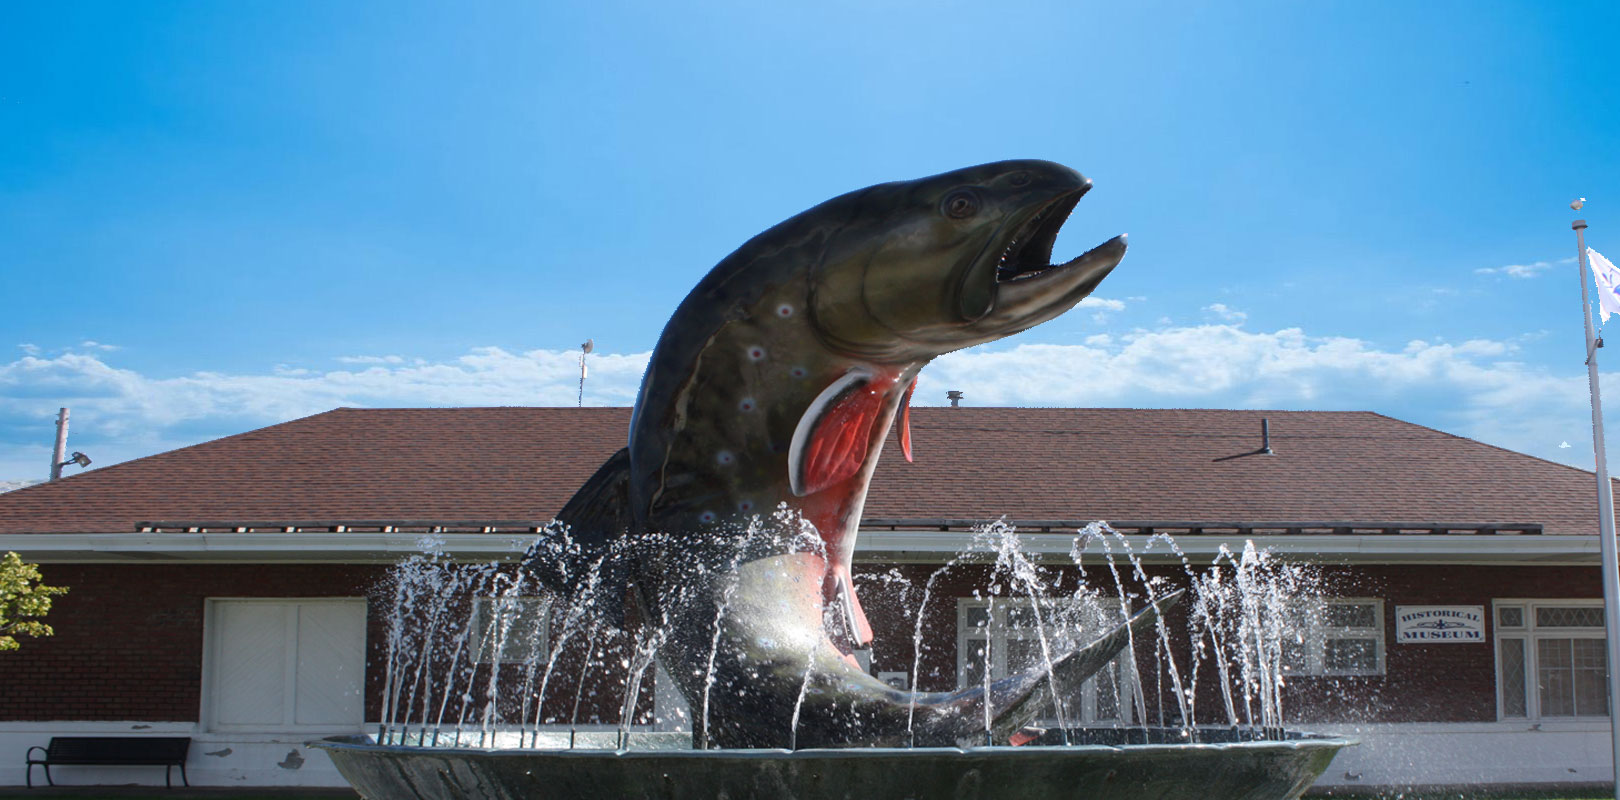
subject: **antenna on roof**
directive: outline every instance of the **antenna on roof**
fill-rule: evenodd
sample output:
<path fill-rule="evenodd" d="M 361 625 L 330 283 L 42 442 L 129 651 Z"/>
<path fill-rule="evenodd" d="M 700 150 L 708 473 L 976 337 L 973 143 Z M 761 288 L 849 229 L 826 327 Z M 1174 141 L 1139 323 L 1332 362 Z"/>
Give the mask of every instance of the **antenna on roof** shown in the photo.
<path fill-rule="evenodd" d="M 583 399 L 583 388 L 587 373 L 586 360 L 586 356 L 594 350 L 594 340 L 589 338 L 581 345 L 580 364 L 580 374 L 578 400 L 578 407 L 582 407 Z"/>

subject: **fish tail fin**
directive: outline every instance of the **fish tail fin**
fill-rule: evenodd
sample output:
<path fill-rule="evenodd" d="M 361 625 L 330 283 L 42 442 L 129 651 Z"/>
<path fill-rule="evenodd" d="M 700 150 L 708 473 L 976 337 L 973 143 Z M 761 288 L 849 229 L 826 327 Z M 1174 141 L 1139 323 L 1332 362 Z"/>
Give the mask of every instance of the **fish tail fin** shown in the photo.
<path fill-rule="evenodd" d="M 1178 590 L 1155 601 L 1107 634 L 1079 650 L 1067 653 L 1053 664 L 1049 675 L 1045 669 L 1036 669 L 1016 678 L 1009 678 L 992 687 L 991 696 L 985 699 L 992 704 L 992 735 L 995 740 L 1003 742 L 1031 723 L 1053 696 L 1066 697 L 1078 696 L 1082 684 L 1107 667 L 1133 640 L 1135 636 L 1144 634 L 1159 621 L 1163 614 L 1182 600 L 1185 590 Z"/>
<path fill-rule="evenodd" d="M 934 746 L 972 746 L 984 744 L 987 732 L 991 741 L 1007 744 L 1037 717 L 1055 693 L 1063 698 L 1077 696 L 1083 683 L 1104 669 L 1130 645 L 1135 636 L 1147 634 L 1165 612 L 1181 600 L 1185 590 L 1179 590 L 1157 600 L 1102 637 L 1081 648 L 1054 659 L 1050 673 L 1042 666 L 995 681 L 988 687 L 973 687 L 936 700 L 917 703 L 917 730 L 913 738 L 916 743 Z"/>

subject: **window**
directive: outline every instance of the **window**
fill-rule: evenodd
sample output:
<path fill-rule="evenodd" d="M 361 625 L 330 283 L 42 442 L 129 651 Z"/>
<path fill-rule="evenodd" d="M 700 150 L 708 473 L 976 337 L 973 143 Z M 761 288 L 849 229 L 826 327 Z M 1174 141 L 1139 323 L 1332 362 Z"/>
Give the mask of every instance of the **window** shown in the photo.
<path fill-rule="evenodd" d="M 1384 673 L 1384 621 L 1382 600 L 1362 598 L 1333 598 L 1302 606 L 1294 623 L 1297 627 L 1296 636 L 1284 638 L 1283 669 L 1287 674 L 1312 676 L 1337 676 L 1380 675 Z"/>
<path fill-rule="evenodd" d="M 209 599 L 206 608 L 204 719 L 211 731 L 356 731 L 362 726 L 366 627 L 366 604 L 363 599 L 275 600 L 247 599 Z"/>
<path fill-rule="evenodd" d="M 1536 718 L 1608 717 L 1605 631 L 1601 600 L 1497 600 L 1493 602 L 1496 636 L 1500 718 Z"/>
<path fill-rule="evenodd" d="M 983 683 L 987 659 L 992 680 L 1043 665 L 1040 633 L 1044 630 L 1052 657 L 1085 644 L 1123 622 L 1117 601 L 1101 607 L 1082 605 L 1069 598 L 1042 599 L 1037 606 L 1028 598 L 996 598 L 992 601 L 962 598 L 958 599 L 958 686 L 964 687 Z M 1079 696 L 1064 699 L 1065 723 L 1128 722 L 1130 713 L 1130 669 L 1122 669 L 1122 662 L 1132 657 L 1124 652 L 1082 686 Z M 1056 719 L 1055 709 L 1048 705 L 1038 718 L 1049 721 Z"/>
<path fill-rule="evenodd" d="M 470 623 L 470 647 L 477 663 L 524 663 L 545 659 L 548 651 L 551 603 L 547 597 L 515 597 L 493 598 L 475 598 Z"/>

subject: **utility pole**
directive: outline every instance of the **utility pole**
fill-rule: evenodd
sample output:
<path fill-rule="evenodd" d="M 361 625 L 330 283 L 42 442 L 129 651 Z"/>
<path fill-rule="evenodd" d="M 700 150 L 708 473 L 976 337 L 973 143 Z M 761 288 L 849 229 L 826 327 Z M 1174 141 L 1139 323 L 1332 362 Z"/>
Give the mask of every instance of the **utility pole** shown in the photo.
<path fill-rule="evenodd" d="M 1613 494 L 1607 467 L 1596 350 L 1602 345 L 1595 337 L 1588 289 L 1591 279 L 1583 232 L 1588 227 L 1585 219 L 1576 219 L 1571 225 L 1576 234 L 1580 275 L 1592 416 L 1599 513 L 1600 552 L 1604 597 L 1604 615 L 1606 634 L 1607 672 L 1612 744 L 1612 762 L 1615 772 L 1612 788 L 1616 798 L 1620 800 L 1620 725 L 1615 724 L 1616 706 L 1620 706 L 1620 560 L 1617 555 Z M 1581 204 L 1578 200 L 1571 207 L 1578 211 Z"/>
<path fill-rule="evenodd" d="M 594 348 L 594 339 L 588 339 L 581 346 L 582 351 L 580 357 L 580 371 L 579 388 L 577 406 L 582 407 L 583 402 L 583 389 L 587 373 L 586 360 L 586 356 L 592 352 Z"/>
<path fill-rule="evenodd" d="M 66 445 L 68 433 L 69 409 L 65 407 L 59 409 L 56 425 L 57 430 L 49 475 L 51 481 L 59 480 L 66 457 Z"/>

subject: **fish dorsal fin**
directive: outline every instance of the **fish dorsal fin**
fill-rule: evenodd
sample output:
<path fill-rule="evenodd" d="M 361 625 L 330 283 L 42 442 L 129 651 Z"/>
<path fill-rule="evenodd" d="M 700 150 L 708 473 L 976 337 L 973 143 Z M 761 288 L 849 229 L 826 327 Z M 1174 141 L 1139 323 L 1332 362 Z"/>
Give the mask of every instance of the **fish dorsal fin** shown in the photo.
<path fill-rule="evenodd" d="M 568 524 L 575 542 L 587 549 L 597 548 L 623 535 L 630 526 L 629 503 L 629 481 L 630 461 L 628 448 L 622 448 L 607 459 L 581 487 L 557 515 L 558 519 Z"/>
<path fill-rule="evenodd" d="M 594 568 L 602 570 L 592 601 L 613 625 L 624 626 L 623 599 L 628 578 L 621 562 L 597 565 L 613 541 L 628 534 L 633 524 L 629 499 L 630 460 L 628 448 L 622 448 L 608 458 L 557 514 L 557 519 L 566 524 L 574 547 L 561 552 L 532 548 L 524 564 L 548 589 L 566 598 L 578 599 L 576 593 L 590 582 L 589 572 Z"/>
<path fill-rule="evenodd" d="M 859 470 L 867 453 L 871 429 L 882 408 L 882 392 L 868 391 L 875 375 L 865 370 L 855 369 L 846 373 L 821 392 L 810 404 L 797 424 L 789 447 L 789 477 L 791 490 L 798 496 L 809 495 L 845 480 Z"/>
<path fill-rule="evenodd" d="M 908 463 L 914 462 L 910 422 L 910 401 L 916 386 L 916 378 L 913 378 L 904 395 L 901 402 L 901 414 L 899 436 L 900 445 L 904 456 Z"/>

